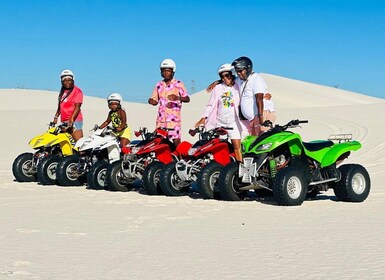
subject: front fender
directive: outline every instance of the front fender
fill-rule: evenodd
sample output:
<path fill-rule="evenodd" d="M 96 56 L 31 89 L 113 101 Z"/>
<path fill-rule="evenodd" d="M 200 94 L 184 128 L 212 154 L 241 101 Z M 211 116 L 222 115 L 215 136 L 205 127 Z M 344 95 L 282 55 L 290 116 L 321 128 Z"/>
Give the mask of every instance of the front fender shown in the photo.
<path fill-rule="evenodd" d="M 349 141 L 351 142 L 347 142 L 336 144 L 333 146 L 331 148 L 324 156 L 322 159 L 321 164 L 321 168 L 328 166 L 336 162 L 340 156 L 350 151 L 355 151 L 361 148 L 362 145 L 357 141 Z"/>
<path fill-rule="evenodd" d="M 29 141 L 29 145 L 34 149 L 37 149 L 45 146 L 49 143 L 53 141 L 54 141 L 57 136 L 48 131 L 44 133 L 33 138 Z"/>
<path fill-rule="evenodd" d="M 242 142 L 242 144 L 245 144 L 245 149 L 244 153 L 247 154 L 251 153 L 254 154 L 259 154 L 268 152 L 272 151 L 285 144 L 288 146 L 292 155 L 297 156 L 301 155 L 303 150 L 302 140 L 299 134 L 288 132 L 282 132 L 269 136 L 268 138 L 264 139 L 255 146 L 249 141 L 253 138 L 248 138 L 249 142 Z M 257 137 L 254 141 L 258 141 Z"/>
<path fill-rule="evenodd" d="M 75 146 L 75 142 L 71 136 L 67 133 L 59 133 L 58 135 L 54 135 L 55 137 L 52 141 L 46 144 L 45 146 L 49 146 L 60 145 L 63 155 L 67 156 L 69 155 L 73 155 L 74 150 L 76 150 L 78 149 L 73 146 Z"/>

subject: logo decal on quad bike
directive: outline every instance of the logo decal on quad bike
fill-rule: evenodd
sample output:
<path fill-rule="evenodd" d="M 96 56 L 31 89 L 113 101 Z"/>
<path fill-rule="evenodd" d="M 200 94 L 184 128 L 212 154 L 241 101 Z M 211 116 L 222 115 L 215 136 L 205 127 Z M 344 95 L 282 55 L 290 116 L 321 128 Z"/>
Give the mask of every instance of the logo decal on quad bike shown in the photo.
<path fill-rule="evenodd" d="M 256 177 L 256 165 L 255 161 L 253 164 L 253 158 L 244 158 L 244 162 L 239 165 L 239 176 L 242 177 L 242 182 L 245 183 L 251 183 L 253 177 Z"/>

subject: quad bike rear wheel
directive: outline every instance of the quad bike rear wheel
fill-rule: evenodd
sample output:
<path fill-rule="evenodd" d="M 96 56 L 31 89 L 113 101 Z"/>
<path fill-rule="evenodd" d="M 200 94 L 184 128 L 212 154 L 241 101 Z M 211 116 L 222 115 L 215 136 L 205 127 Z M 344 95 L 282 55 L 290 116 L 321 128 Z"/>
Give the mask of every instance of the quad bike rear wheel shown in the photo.
<path fill-rule="evenodd" d="M 363 166 L 356 164 L 347 164 L 339 167 L 341 174 L 341 180 L 334 184 L 333 189 L 336 196 L 338 200 L 349 202 L 363 202 L 368 196 L 370 191 L 371 183 L 369 175 L 367 171 Z"/>

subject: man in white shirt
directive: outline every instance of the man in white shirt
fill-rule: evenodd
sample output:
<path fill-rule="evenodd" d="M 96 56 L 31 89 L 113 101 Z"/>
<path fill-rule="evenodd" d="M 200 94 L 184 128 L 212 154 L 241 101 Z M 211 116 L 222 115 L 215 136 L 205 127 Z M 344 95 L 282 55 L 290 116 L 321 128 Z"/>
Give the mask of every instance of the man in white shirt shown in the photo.
<path fill-rule="evenodd" d="M 241 101 L 241 111 L 243 115 L 250 123 L 249 132 L 252 135 L 259 135 L 261 132 L 261 124 L 263 123 L 264 101 L 263 102 L 264 95 L 267 91 L 267 87 L 266 83 L 262 77 L 256 73 L 252 72 L 252 61 L 247 57 L 243 56 L 235 60 L 232 64 L 239 78 L 236 82 L 240 83 Z"/>

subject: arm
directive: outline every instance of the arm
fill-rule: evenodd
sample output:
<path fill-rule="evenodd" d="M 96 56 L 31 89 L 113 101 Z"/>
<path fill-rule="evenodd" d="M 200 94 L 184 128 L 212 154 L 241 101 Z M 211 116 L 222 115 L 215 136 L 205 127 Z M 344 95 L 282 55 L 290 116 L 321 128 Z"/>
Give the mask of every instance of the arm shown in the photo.
<path fill-rule="evenodd" d="M 271 99 L 272 95 L 269 93 L 265 93 L 264 95 L 264 99 L 269 100 Z"/>
<path fill-rule="evenodd" d="M 121 109 L 119 112 L 120 117 L 121 121 L 121 122 L 120 126 L 116 128 L 116 131 L 119 132 L 123 131 L 126 127 L 126 113 L 125 111 Z"/>
<path fill-rule="evenodd" d="M 221 83 L 221 80 L 217 80 L 213 82 L 206 88 L 207 93 L 208 92 L 211 92 L 215 87 L 217 85 Z"/>
<path fill-rule="evenodd" d="M 217 87 L 215 87 L 211 95 L 208 103 L 206 106 L 204 113 L 202 117 L 195 125 L 195 127 L 197 127 L 201 125 L 205 126 L 207 122 L 208 117 L 212 114 L 214 109 L 218 102 L 218 98 Z"/>
<path fill-rule="evenodd" d="M 183 102 L 185 103 L 189 103 L 190 101 L 190 97 L 188 96 L 184 96 L 172 94 L 168 96 L 168 100 L 173 101 L 179 101 L 183 103 Z"/>
<path fill-rule="evenodd" d="M 57 124 L 58 118 L 60 115 L 60 102 L 58 102 L 58 104 L 56 112 L 54 116 L 54 118 L 53 122 L 56 124 Z"/>
<path fill-rule="evenodd" d="M 159 102 L 158 97 L 158 90 L 157 90 L 159 86 L 158 84 L 157 84 L 154 89 L 151 96 L 148 100 L 148 103 L 151 105 L 156 106 L 158 103 Z"/>
<path fill-rule="evenodd" d="M 184 85 L 183 82 L 179 81 L 177 81 L 176 86 L 179 90 L 178 94 L 172 94 L 168 96 L 168 100 L 173 101 L 179 101 L 182 103 L 188 103 L 190 102 L 190 98 Z"/>
<path fill-rule="evenodd" d="M 195 127 L 204 126 L 207 118 L 206 117 L 202 117 L 194 126 Z"/>
<path fill-rule="evenodd" d="M 107 119 L 98 127 L 101 129 L 105 128 L 111 121 L 110 114 L 109 112 Z"/>
<path fill-rule="evenodd" d="M 154 99 L 150 97 L 148 100 L 148 103 L 154 106 L 156 106 L 158 103 L 159 102 Z"/>
<path fill-rule="evenodd" d="M 262 93 L 258 93 L 254 96 L 256 97 L 256 101 L 258 112 L 257 116 L 259 120 L 259 123 L 262 124 L 263 122 L 263 115 L 264 107 L 263 100 L 264 94 Z"/>

